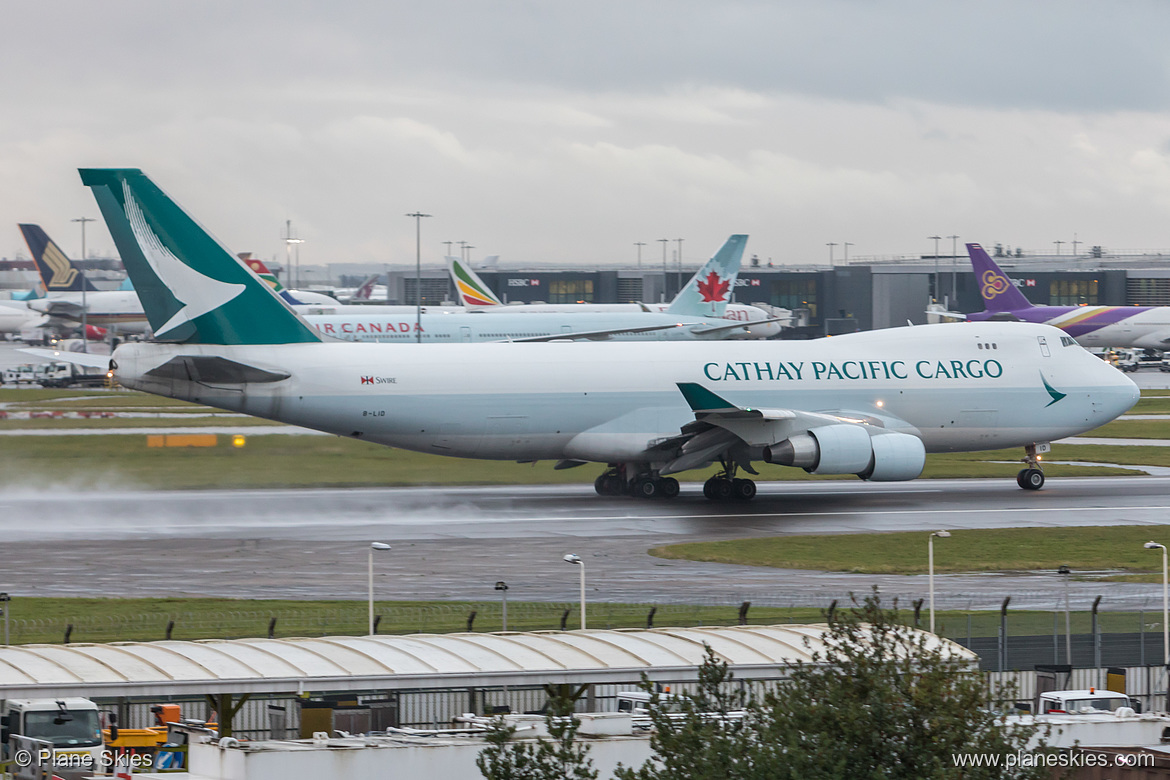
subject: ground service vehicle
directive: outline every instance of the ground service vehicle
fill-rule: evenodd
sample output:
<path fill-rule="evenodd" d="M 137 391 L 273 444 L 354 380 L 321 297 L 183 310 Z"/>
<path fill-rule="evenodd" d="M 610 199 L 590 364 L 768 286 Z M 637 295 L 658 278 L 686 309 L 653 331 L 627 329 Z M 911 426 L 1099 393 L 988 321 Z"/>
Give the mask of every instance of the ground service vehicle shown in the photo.
<path fill-rule="evenodd" d="M 94 702 L 84 698 L 73 697 L 61 699 L 10 699 L 3 702 L 3 714 L 0 718 L 0 736 L 5 760 L 12 760 L 12 737 L 16 735 L 50 742 L 58 753 L 85 754 L 92 758 L 93 766 L 100 767 L 105 749 L 100 724 L 99 710 Z"/>
<path fill-rule="evenodd" d="M 1093 688 L 1078 690 L 1049 691 L 1041 694 L 1037 714 L 1065 714 L 1115 712 L 1122 707 L 1137 709 L 1131 699 L 1125 694 L 1107 690 L 1099 691 Z"/>
<path fill-rule="evenodd" d="M 53 362 L 37 366 L 34 372 L 34 381 L 47 388 L 60 388 L 72 386 L 102 386 L 106 380 L 106 371 L 97 368 L 66 362 Z"/>

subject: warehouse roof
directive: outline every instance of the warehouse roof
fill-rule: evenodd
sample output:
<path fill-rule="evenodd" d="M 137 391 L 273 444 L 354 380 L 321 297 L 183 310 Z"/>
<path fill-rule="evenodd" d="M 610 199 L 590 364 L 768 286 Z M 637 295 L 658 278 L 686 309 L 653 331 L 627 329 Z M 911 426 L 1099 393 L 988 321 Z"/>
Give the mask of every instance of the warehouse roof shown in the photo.
<path fill-rule="evenodd" d="M 275 693 L 475 687 L 543 683 L 608 683 L 637 681 L 642 673 L 665 680 L 693 680 L 707 645 L 743 679 L 780 678 L 790 666 L 823 649 L 824 624 L 721 627 L 396 635 L 349 637 L 137 642 L 98 644 L 0 646 L 0 697 L 121 696 L 152 696 L 211 693 Z M 976 658 L 967 649 L 929 634 L 928 641 L 959 658 Z"/>

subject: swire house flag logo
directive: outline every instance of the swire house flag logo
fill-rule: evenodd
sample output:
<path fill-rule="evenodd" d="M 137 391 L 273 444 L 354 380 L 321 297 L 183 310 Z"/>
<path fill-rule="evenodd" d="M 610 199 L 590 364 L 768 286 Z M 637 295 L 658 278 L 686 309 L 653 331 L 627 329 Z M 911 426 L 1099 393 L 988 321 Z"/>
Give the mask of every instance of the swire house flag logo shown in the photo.
<path fill-rule="evenodd" d="M 698 290 L 702 298 L 702 302 L 720 302 L 725 300 L 731 284 L 726 280 L 722 280 L 716 272 L 710 272 L 705 280 L 700 280 L 698 284 Z"/>

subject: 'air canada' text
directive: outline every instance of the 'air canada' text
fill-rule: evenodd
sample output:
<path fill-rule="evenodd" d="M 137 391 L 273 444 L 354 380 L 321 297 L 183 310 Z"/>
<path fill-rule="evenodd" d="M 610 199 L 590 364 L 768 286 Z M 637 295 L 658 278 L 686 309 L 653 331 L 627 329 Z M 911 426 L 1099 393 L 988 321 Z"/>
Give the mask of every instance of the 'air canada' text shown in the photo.
<path fill-rule="evenodd" d="M 905 361 L 898 361 L 788 362 L 733 362 L 721 363 L 711 362 L 704 365 L 703 372 L 711 381 L 843 380 L 908 380 L 912 373 L 923 379 L 970 379 L 999 378 L 1004 372 L 999 360 L 982 360 L 918 361 L 912 365 Z"/>

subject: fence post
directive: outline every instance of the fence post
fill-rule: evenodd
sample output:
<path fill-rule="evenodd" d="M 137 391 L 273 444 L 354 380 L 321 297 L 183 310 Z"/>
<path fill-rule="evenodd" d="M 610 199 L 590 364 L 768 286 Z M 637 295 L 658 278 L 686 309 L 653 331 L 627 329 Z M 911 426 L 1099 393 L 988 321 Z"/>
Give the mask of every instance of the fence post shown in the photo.
<path fill-rule="evenodd" d="M 1006 616 L 1011 597 L 1007 596 L 1003 600 L 1000 612 L 1000 622 L 999 663 L 999 671 L 1005 671 L 1007 664 L 1007 635 Z"/>
<path fill-rule="evenodd" d="M 920 628 L 920 615 L 924 599 L 919 599 L 912 602 L 914 610 L 914 624 L 915 628 Z"/>
<path fill-rule="evenodd" d="M 652 606 L 649 611 L 646 622 L 646 628 L 649 629 L 653 628 L 653 623 L 654 617 L 656 613 L 657 608 L 656 606 Z"/>
<path fill-rule="evenodd" d="M 740 604 L 738 615 L 738 625 L 747 625 L 747 616 L 751 605 L 751 601 L 745 601 Z"/>
<path fill-rule="evenodd" d="M 570 613 L 570 609 L 565 609 L 562 613 L 560 620 L 560 630 L 563 631 L 567 630 L 566 627 L 568 617 Z"/>
<path fill-rule="evenodd" d="M 1092 635 L 1094 656 L 1094 668 L 1099 669 L 1102 667 L 1101 656 L 1101 639 L 1099 627 L 1098 609 L 1102 596 L 1098 595 L 1095 599 L 1092 606 Z"/>
<path fill-rule="evenodd" d="M 166 628 L 165 639 L 169 642 L 172 638 L 173 631 L 175 624 L 175 620 L 170 620 Z"/>
<path fill-rule="evenodd" d="M 477 614 L 477 610 L 471 610 L 467 618 L 467 632 L 473 632 L 473 625 Z"/>
<path fill-rule="evenodd" d="M 69 644 L 71 640 L 71 635 L 74 627 L 72 623 L 68 623 L 66 627 L 63 642 L 65 644 Z"/>
<path fill-rule="evenodd" d="M 375 616 L 373 627 L 373 635 L 377 635 L 382 616 L 380 614 Z"/>
<path fill-rule="evenodd" d="M 275 629 L 277 621 L 277 617 L 272 617 L 269 622 L 268 631 L 268 639 L 275 639 Z"/>

